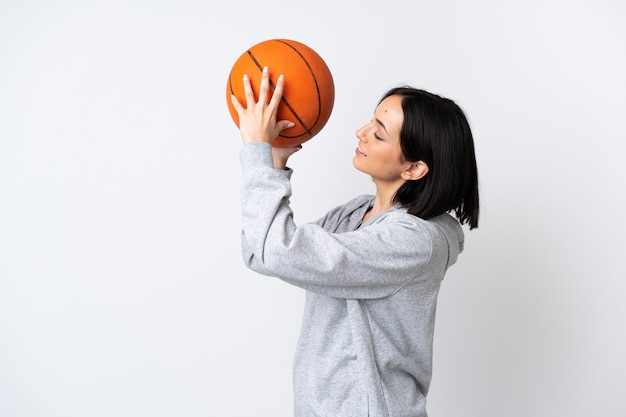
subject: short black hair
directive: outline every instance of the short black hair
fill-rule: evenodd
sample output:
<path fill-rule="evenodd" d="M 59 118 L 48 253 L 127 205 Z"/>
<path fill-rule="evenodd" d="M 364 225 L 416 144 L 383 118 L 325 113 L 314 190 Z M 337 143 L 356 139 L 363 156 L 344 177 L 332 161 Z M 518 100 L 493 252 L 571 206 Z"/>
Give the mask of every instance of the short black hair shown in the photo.
<path fill-rule="evenodd" d="M 384 94 L 380 101 L 392 95 L 402 96 L 402 107 L 404 118 L 400 133 L 400 146 L 404 158 L 411 162 L 423 161 L 429 168 L 428 174 L 418 180 L 408 180 L 400 186 L 393 198 L 394 202 L 404 207 L 413 215 L 426 219 L 448 212 L 453 212 L 461 224 L 468 224 L 470 230 L 478 227 L 479 207 L 478 175 L 473 136 L 465 113 L 454 101 L 426 91 L 408 86 L 393 87 Z"/>

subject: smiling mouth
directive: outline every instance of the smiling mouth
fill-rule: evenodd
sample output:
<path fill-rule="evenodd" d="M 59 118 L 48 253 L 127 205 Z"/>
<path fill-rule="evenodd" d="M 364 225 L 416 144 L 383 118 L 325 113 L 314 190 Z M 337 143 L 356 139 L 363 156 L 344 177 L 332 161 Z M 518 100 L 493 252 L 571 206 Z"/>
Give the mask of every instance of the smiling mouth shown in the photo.
<path fill-rule="evenodd" d="M 365 157 L 368 155 L 359 147 L 361 146 L 357 146 L 356 151 L 357 154 Z"/>

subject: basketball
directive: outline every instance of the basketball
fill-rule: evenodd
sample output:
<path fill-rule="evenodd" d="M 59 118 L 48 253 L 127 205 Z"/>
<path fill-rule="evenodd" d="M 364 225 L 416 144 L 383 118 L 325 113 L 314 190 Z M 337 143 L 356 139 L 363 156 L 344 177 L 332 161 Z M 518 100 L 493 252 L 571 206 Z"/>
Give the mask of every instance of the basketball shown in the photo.
<path fill-rule="evenodd" d="M 263 68 L 268 66 L 270 74 L 270 97 L 278 78 L 282 73 L 285 78 L 282 97 L 277 113 L 277 120 L 289 120 L 295 123 L 294 127 L 283 130 L 271 145 L 275 147 L 286 147 L 299 145 L 315 137 L 326 124 L 330 117 L 334 105 L 335 91 L 333 77 L 327 65 L 318 53 L 308 46 L 294 40 L 282 39 L 271 39 L 252 46 L 235 61 L 228 77 L 226 92 L 228 108 L 233 121 L 239 126 L 238 115 L 231 102 L 230 95 L 234 94 L 242 105 L 246 106 L 243 84 L 243 75 L 247 73 L 257 99 Z"/>

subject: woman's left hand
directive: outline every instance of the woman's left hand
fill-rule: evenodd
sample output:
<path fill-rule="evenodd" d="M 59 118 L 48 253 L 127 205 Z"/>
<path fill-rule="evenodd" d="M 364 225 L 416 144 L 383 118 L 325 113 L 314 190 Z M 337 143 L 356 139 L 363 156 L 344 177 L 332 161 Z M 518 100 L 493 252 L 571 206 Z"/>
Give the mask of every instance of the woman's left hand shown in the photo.
<path fill-rule="evenodd" d="M 269 71 L 268 67 L 264 67 L 261 80 L 258 100 L 256 100 L 251 85 L 249 77 L 245 74 L 243 78 L 246 109 L 235 96 L 231 94 L 231 99 L 234 109 L 237 111 L 239 119 L 239 128 L 244 144 L 254 142 L 260 142 L 271 143 L 280 133 L 282 130 L 295 126 L 293 122 L 286 120 L 276 121 L 277 111 L 281 100 L 284 82 L 284 78 L 281 74 L 277 81 L 273 94 L 269 100 Z"/>

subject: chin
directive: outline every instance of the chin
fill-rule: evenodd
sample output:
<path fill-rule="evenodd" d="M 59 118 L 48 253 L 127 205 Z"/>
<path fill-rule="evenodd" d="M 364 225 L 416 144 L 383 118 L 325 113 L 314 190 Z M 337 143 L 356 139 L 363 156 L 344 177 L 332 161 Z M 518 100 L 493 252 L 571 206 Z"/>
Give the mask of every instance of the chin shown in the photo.
<path fill-rule="evenodd" d="M 358 165 L 360 165 L 358 159 L 359 158 L 355 156 L 353 159 L 353 165 L 355 169 L 364 173 L 368 173 L 362 169 L 363 168 Z"/>

